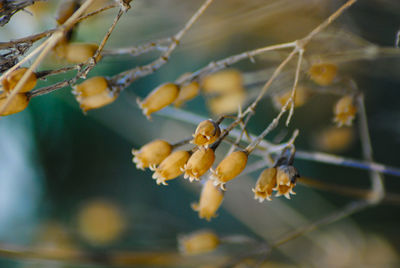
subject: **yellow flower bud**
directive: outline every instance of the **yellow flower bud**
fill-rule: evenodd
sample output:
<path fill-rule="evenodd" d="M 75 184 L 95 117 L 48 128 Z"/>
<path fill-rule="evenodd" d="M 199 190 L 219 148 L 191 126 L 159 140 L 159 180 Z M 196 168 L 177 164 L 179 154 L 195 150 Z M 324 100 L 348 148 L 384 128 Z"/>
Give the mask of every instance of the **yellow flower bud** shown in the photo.
<path fill-rule="evenodd" d="M 179 248 L 182 253 L 186 255 L 193 255 L 200 254 L 214 250 L 218 246 L 220 242 L 218 236 L 214 232 L 207 230 L 198 231 L 184 236 L 178 239 Z"/>
<path fill-rule="evenodd" d="M 158 87 L 151 92 L 143 101 L 137 100 L 138 105 L 142 110 L 144 115 L 149 118 L 151 114 L 160 110 L 164 108 L 174 102 L 177 97 L 179 93 L 179 87 L 175 84 L 171 83 L 167 83 Z"/>
<path fill-rule="evenodd" d="M 209 100 L 207 104 L 212 114 L 216 115 L 220 115 L 231 114 L 237 112 L 238 110 L 239 105 L 242 105 L 246 99 L 246 94 L 244 90 L 240 90 L 229 93 L 219 96 L 211 98 Z"/>
<path fill-rule="evenodd" d="M 296 193 L 292 190 L 295 185 L 297 177 L 299 176 L 297 170 L 293 166 L 289 165 L 284 165 L 277 167 L 276 182 L 276 186 L 273 190 L 277 191 L 276 197 L 277 196 L 283 195 L 287 198 L 290 199 L 290 194 L 294 194 Z"/>
<path fill-rule="evenodd" d="M 203 146 L 207 147 L 218 139 L 221 133 L 219 126 L 214 121 L 210 119 L 211 120 L 205 120 L 200 123 L 199 124 L 196 129 L 195 133 L 193 134 L 193 138 L 192 143 L 199 146 Z"/>
<path fill-rule="evenodd" d="M 242 89 L 242 85 L 243 81 L 242 76 L 240 72 L 236 70 L 224 70 L 216 73 L 211 74 L 205 77 L 202 81 L 202 88 L 205 93 L 219 93 L 217 94 L 231 93 L 238 90 L 241 91 Z"/>
<path fill-rule="evenodd" d="M 221 189 L 225 190 L 225 183 L 233 179 L 241 173 L 244 169 L 247 163 L 248 158 L 248 154 L 243 151 L 237 151 L 230 154 L 222 160 L 215 170 L 212 170 L 212 174 L 211 179 L 214 180 L 214 184 L 221 187 Z"/>
<path fill-rule="evenodd" d="M 3 79 L 2 84 L 4 91 L 8 92 L 14 89 L 16 86 L 28 69 L 29 68 L 20 68 L 15 70 L 8 75 Z M 18 93 L 22 93 L 27 92 L 31 90 L 36 86 L 37 80 L 36 74 L 32 72 L 29 76 L 27 80 Z"/>
<path fill-rule="evenodd" d="M 200 197 L 199 203 L 192 204 L 193 210 L 198 211 L 199 218 L 205 218 L 209 222 L 211 218 L 216 217 L 216 212 L 222 204 L 224 194 L 218 187 L 214 186 L 213 181 L 208 180 L 203 186 Z"/>
<path fill-rule="evenodd" d="M 68 43 L 70 44 L 66 45 L 65 52 L 65 58 L 68 62 L 73 63 L 83 63 L 90 59 L 92 57 L 93 57 L 98 48 L 98 44 L 88 43 Z M 100 58 L 95 59 L 100 61 Z"/>
<path fill-rule="evenodd" d="M 133 161 L 138 169 L 142 169 L 147 168 L 151 166 L 160 164 L 172 151 L 172 146 L 167 142 L 163 140 L 155 140 L 143 146 L 140 150 L 136 150 L 132 149 Z"/>
<path fill-rule="evenodd" d="M 90 243 L 96 245 L 104 245 L 109 244 L 119 238 L 123 232 L 125 225 L 123 215 L 116 205 L 104 200 L 94 200 L 89 203 L 83 205 L 78 214 L 78 230 L 82 237 Z"/>
<path fill-rule="evenodd" d="M 171 154 L 162 161 L 160 165 L 156 169 L 154 165 L 149 167 L 155 171 L 152 177 L 154 178 L 159 186 L 159 184 L 168 185 L 165 181 L 174 179 L 183 173 L 183 168 L 190 156 L 190 153 L 187 151 L 176 151 Z"/>
<path fill-rule="evenodd" d="M 308 88 L 299 86 L 296 90 L 296 94 L 294 99 L 294 107 L 296 108 L 301 106 L 305 104 L 306 100 L 307 101 L 311 94 Z M 291 91 L 287 91 L 282 94 L 277 94 L 273 96 L 273 98 L 274 104 L 277 109 L 281 109 L 286 103 L 289 99 L 291 97 L 292 91 L 290 90 Z"/>
<path fill-rule="evenodd" d="M 276 185 L 276 175 L 277 171 L 276 168 L 272 167 L 273 168 L 268 168 L 263 171 L 260 175 L 256 183 L 256 187 L 251 190 L 254 192 L 254 199 L 259 200 L 259 202 L 263 202 L 266 199 L 270 201 L 271 201 L 271 198 L 273 189 Z"/>
<path fill-rule="evenodd" d="M 93 77 L 84 81 L 83 83 L 79 84 L 74 87 L 73 93 L 76 97 L 77 100 L 80 104 L 81 109 L 85 112 L 92 109 L 96 109 L 102 107 L 111 103 L 117 98 L 117 95 L 109 89 L 107 80 L 103 77 Z"/>
<path fill-rule="evenodd" d="M 325 151 L 334 152 L 340 152 L 348 148 L 351 143 L 353 142 L 354 138 L 354 129 L 347 127 L 338 128 L 334 127 L 330 127 L 325 129 L 319 133 L 315 140 L 316 145 L 321 149 Z"/>
<path fill-rule="evenodd" d="M 356 106 L 354 106 L 354 100 L 352 96 L 344 96 L 337 102 L 334 108 L 334 113 L 335 115 L 334 122 L 337 123 L 337 126 L 340 127 L 344 125 L 351 126 L 356 114 L 357 110 Z"/>
<path fill-rule="evenodd" d="M 184 173 L 185 171 L 184 177 L 185 179 L 189 178 L 190 182 L 197 180 L 210 169 L 215 159 L 215 154 L 213 149 L 209 148 L 201 148 L 192 154 L 187 163 L 184 167 Z"/>
<path fill-rule="evenodd" d="M 316 83 L 322 86 L 326 86 L 331 84 L 336 76 L 337 72 L 337 66 L 333 64 L 327 63 L 323 63 L 319 64 L 313 64 L 309 70 L 309 72 L 310 78 Z"/>
<path fill-rule="evenodd" d="M 20 112 L 25 109 L 28 105 L 29 103 L 29 99 L 26 93 L 17 93 L 13 98 L 5 110 L 5 111 L 0 114 L 0 116 L 5 116 L 16 113 Z M 3 106 L 7 101 L 7 97 L 6 93 L 1 93 L 0 96 L 0 108 L 1 110 Z"/>
<path fill-rule="evenodd" d="M 200 88 L 198 82 L 194 81 L 182 87 L 181 88 L 178 96 L 174 102 L 175 107 L 179 107 L 184 103 L 194 98 L 199 94 L 199 90 Z"/>

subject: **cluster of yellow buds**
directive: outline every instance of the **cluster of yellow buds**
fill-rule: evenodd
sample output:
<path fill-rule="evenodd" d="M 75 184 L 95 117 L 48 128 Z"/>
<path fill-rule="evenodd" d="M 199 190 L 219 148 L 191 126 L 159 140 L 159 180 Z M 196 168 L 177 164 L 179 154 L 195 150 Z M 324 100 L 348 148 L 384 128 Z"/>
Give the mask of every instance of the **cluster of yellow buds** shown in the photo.
<path fill-rule="evenodd" d="M 202 87 L 203 91 L 206 95 L 211 96 L 207 103 L 212 113 L 216 115 L 229 114 L 237 111 L 237 107 L 243 104 L 246 98 L 246 94 L 245 90 L 243 86 L 243 79 L 242 75 L 239 71 L 232 69 L 228 70 L 223 70 L 209 75 L 203 78 L 201 82 Z"/>
<path fill-rule="evenodd" d="M 218 236 L 214 232 L 207 230 L 200 230 L 202 231 L 197 231 L 187 235 L 178 238 L 178 246 L 181 253 L 185 255 L 194 255 L 201 254 L 215 250 L 220 244 L 220 240 Z"/>
<path fill-rule="evenodd" d="M 347 95 L 338 100 L 334 108 L 334 122 L 337 123 L 337 126 L 340 127 L 344 125 L 349 126 L 351 126 L 357 112 L 357 108 L 354 104 L 354 97 L 349 95 Z"/>
<path fill-rule="evenodd" d="M 288 199 L 290 199 L 290 194 L 294 195 L 295 193 L 293 189 L 299 176 L 297 169 L 291 164 L 292 160 L 289 160 L 283 157 L 281 157 L 275 166 L 270 168 L 265 169 L 260 175 L 257 181 L 255 186 L 252 190 L 254 194 L 254 199 L 259 200 L 259 202 L 263 202 L 265 199 L 270 201 L 274 190 L 276 192 L 275 196 L 279 196 L 283 195 Z"/>
<path fill-rule="evenodd" d="M 243 80 L 240 72 L 233 70 L 226 70 L 208 75 L 203 78 L 200 84 L 196 79 L 185 84 L 166 83 L 156 88 L 143 100 L 138 99 L 137 102 L 139 106 L 142 110 L 144 115 L 149 119 L 152 113 L 159 111 L 169 105 L 173 104 L 177 107 L 179 107 L 184 103 L 194 98 L 199 95 L 201 88 L 206 95 L 211 96 L 208 103 L 213 114 L 223 114 L 235 112 L 238 106 L 242 104 L 245 99 L 245 91 L 243 87 Z"/>
<path fill-rule="evenodd" d="M 96 109 L 102 107 L 111 103 L 117 98 L 117 94 L 110 89 L 108 82 L 106 78 L 101 76 L 96 76 L 98 77 L 93 77 L 86 80 L 80 84 L 74 86 L 74 90 L 71 92 L 75 95 L 77 100 L 80 104 L 81 109 L 85 112 L 92 109 Z"/>

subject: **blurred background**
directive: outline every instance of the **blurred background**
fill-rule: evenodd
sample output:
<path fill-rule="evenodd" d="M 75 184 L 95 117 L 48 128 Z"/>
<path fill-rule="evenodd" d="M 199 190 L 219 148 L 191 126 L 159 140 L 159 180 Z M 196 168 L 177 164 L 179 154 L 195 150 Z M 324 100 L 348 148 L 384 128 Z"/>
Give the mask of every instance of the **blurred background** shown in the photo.
<path fill-rule="evenodd" d="M 181 178 L 171 181 L 168 186 L 158 186 L 151 178 L 151 172 L 138 170 L 132 163 L 131 150 L 158 138 L 175 142 L 190 136 L 195 129 L 196 121 L 216 116 L 209 97 L 200 96 L 181 107 L 182 111 L 169 109 L 154 115 L 152 122 L 146 119 L 136 105 L 136 97 L 143 97 L 161 83 L 174 80 L 184 73 L 192 72 L 212 61 L 251 49 L 301 38 L 339 7 L 344 1 L 322 0 L 216 0 L 185 36 L 167 64 L 155 73 L 133 83 L 109 106 L 83 114 L 69 87 L 33 99 L 27 110 L 0 119 L 0 248 L 5 248 L 10 255 L 1 254 L 0 267 L 103 267 L 124 266 L 216 267 L 229 261 L 236 255 L 258 247 L 262 241 L 271 242 L 290 231 L 313 222 L 344 206 L 355 198 L 318 190 L 300 184 L 295 187 L 297 194 L 290 200 L 276 198 L 271 202 L 257 203 L 251 191 L 259 172 L 239 177 L 230 183 L 217 217 L 210 222 L 200 219 L 189 205 L 199 199 L 200 184 L 191 184 Z M 362 0 L 348 10 L 312 44 L 305 57 L 327 59 L 337 64 L 340 75 L 353 78 L 365 97 L 371 137 L 376 162 L 399 167 L 400 133 L 400 63 L 399 52 L 371 56 L 366 49 L 373 45 L 392 48 L 400 23 L 400 2 L 387 0 Z M 319 229 L 285 244 L 272 252 L 264 267 L 400 267 L 399 202 L 386 202 Z M 134 0 L 130 11 L 123 16 L 106 47 L 110 49 L 136 45 L 172 35 L 178 32 L 203 1 L 153 0 Z M 356 122 L 347 143 L 337 150 L 319 142 L 322 131 L 332 126 L 332 108 L 337 97 L 327 94 L 316 94 L 303 106 L 296 109 L 293 122 L 287 131 L 282 124 L 268 139 L 276 140 L 298 128 L 301 133 L 295 144 L 298 150 L 331 152 L 358 159 L 362 157 Z M 60 1 L 37 2 L 25 12 L 18 12 L 0 31 L 1 42 L 25 36 L 55 27 L 55 13 Z M 295 165 L 302 175 L 323 181 L 361 189 L 369 189 L 368 171 L 296 159 Z M 181 256 L 178 252 L 177 236 L 200 229 L 212 229 L 221 237 L 248 237 L 236 243 L 224 244 L 202 258 Z M 256 58 L 256 63 L 245 61 L 233 66 L 242 72 L 245 92 L 241 103 L 253 97 L 285 54 L 273 52 Z M 112 9 L 79 24 L 74 41 L 99 42 L 118 11 Z M 104 75 L 109 76 L 157 58 L 157 52 L 139 57 L 117 56 L 104 58 L 88 76 Z M 263 100 L 249 126 L 250 133 L 260 133 L 277 113 L 271 97 Z M 274 85 L 273 92 L 285 89 L 293 77 L 293 64 Z M 389 193 L 400 194 L 400 179 L 386 175 L 386 188 Z M 68 261 L 49 261 L 30 257 L 33 251 L 45 256 L 53 254 Z M 40 70 L 62 67 L 63 63 L 49 57 Z M 38 87 L 50 84 L 70 76 L 65 74 L 40 82 Z M 307 74 L 302 73 L 303 84 L 319 89 L 308 81 Z M 171 118 L 174 113 L 180 113 L 188 122 Z M 226 149 L 217 153 L 217 160 L 222 159 Z M 242 264 L 236 267 L 252 267 L 254 263 Z M 146 257 L 154 260 L 146 264 Z M 153 261 L 163 255 L 158 263 Z M 107 1 L 98 1 L 100 6 Z"/>

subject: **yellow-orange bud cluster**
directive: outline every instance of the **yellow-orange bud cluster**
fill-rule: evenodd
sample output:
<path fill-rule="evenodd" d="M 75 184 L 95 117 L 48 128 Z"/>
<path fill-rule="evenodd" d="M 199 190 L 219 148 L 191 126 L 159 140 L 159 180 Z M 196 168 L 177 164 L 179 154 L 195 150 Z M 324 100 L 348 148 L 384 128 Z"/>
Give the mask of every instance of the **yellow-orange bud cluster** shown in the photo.
<path fill-rule="evenodd" d="M 166 181 L 171 180 L 177 177 L 183 173 L 183 168 L 190 156 L 190 153 L 187 151 L 176 151 L 171 154 L 165 158 L 157 168 L 153 165 L 149 167 L 155 171 L 152 177 L 153 177 L 158 185 L 160 184 L 167 185 Z"/>
<path fill-rule="evenodd" d="M 219 188 L 214 185 L 213 181 L 207 180 L 203 186 L 200 197 L 199 203 L 192 204 L 192 209 L 198 212 L 199 218 L 204 218 L 208 221 L 210 221 L 212 217 L 216 217 L 216 212 L 222 204 L 224 194 Z"/>
<path fill-rule="evenodd" d="M 220 129 L 217 123 L 210 119 L 211 120 L 206 120 L 201 122 L 197 127 L 195 133 L 193 134 L 193 138 L 192 143 L 198 146 L 203 146 L 207 147 L 216 141 L 219 137 L 221 133 Z"/>
<path fill-rule="evenodd" d="M 20 68 L 13 71 L 3 79 L 2 84 L 4 91 L 9 92 L 13 90 L 26 72 L 27 72 L 28 68 Z M 37 80 L 36 74 L 32 72 L 29 76 L 28 78 L 19 91 L 19 93 L 22 93 L 27 92 L 31 90 L 36 86 Z"/>
<path fill-rule="evenodd" d="M 260 175 L 257 181 L 255 186 L 252 190 L 254 193 L 254 198 L 259 200 L 261 202 L 266 199 L 271 201 L 272 191 L 276 191 L 276 196 L 284 195 L 288 199 L 290 199 L 290 194 L 296 194 L 293 190 L 298 176 L 298 172 L 293 166 L 289 165 L 281 165 L 283 166 L 274 167 L 265 169 Z"/>
<path fill-rule="evenodd" d="M 188 179 L 192 182 L 195 180 L 199 180 L 201 176 L 205 174 L 211 167 L 215 159 L 215 154 L 213 149 L 209 148 L 199 148 L 198 150 L 194 152 L 185 165 L 183 169 L 185 173 L 184 176 L 185 179 L 190 178 Z"/>
<path fill-rule="evenodd" d="M 334 122 L 337 123 L 337 126 L 340 127 L 344 125 L 351 126 L 356 114 L 357 110 L 356 106 L 354 104 L 354 100 L 352 96 L 347 95 L 347 96 L 342 97 L 336 104 L 334 108 Z"/>
<path fill-rule="evenodd" d="M 163 140 L 155 140 L 145 145 L 139 150 L 132 149 L 133 161 L 138 169 L 142 169 L 157 165 L 161 163 L 172 151 L 172 146 L 167 142 Z"/>
<path fill-rule="evenodd" d="M 225 70 L 214 73 L 204 77 L 201 83 L 202 87 L 204 93 L 212 96 L 207 102 L 210 109 L 213 114 L 228 114 L 238 111 L 238 106 L 243 103 L 246 97 L 245 91 L 243 87 L 243 79 L 241 74 L 239 71 L 230 69 L 232 70 Z"/>
<path fill-rule="evenodd" d="M 326 86 L 331 84 L 336 76 L 337 72 L 337 66 L 333 64 L 327 63 L 323 63 L 319 64 L 313 64 L 309 70 L 309 72 L 310 78 L 316 83 L 322 86 Z"/>
<path fill-rule="evenodd" d="M 76 85 L 74 88 L 73 94 L 75 95 L 77 100 L 80 104 L 81 109 L 85 112 L 92 109 L 96 109 L 112 103 L 117 97 L 115 93 L 111 91 L 108 85 L 106 78 L 100 76 L 96 77 L 93 77 L 84 81 L 80 84 Z"/>
<path fill-rule="evenodd" d="M 29 102 L 29 98 L 26 93 L 17 93 L 13 98 L 7 107 L 0 115 L 1 116 L 5 116 L 16 113 L 20 112 L 26 108 L 28 106 Z M 6 93 L 1 93 L 0 96 L 0 108 L 1 110 L 3 106 L 7 101 L 7 97 Z"/>
<path fill-rule="evenodd" d="M 139 99 L 137 99 L 137 103 L 142 110 L 144 115 L 149 118 L 151 114 L 160 110 L 164 108 L 174 102 L 178 96 L 179 92 L 179 87 L 175 84 L 171 83 L 167 83 L 160 86 L 155 89 L 142 101 Z"/>
<path fill-rule="evenodd" d="M 205 253 L 214 250 L 219 245 L 220 241 L 218 237 L 214 232 L 207 230 L 202 230 L 183 236 L 178 239 L 179 249 L 183 254 L 188 255 L 193 255 Z"/>
<path fill-rule="evenodd" d="M 221 161 L 215 170 L 212 170 L 212 174 L 211 178 L 216 186 L 220 186 L 225 191 L 225 183 L 233 179 L 237 176 L 243 171 L 246 166 L 248 158 L 248 153 L 244 151 L 237 151 L 233 152 Z"/>

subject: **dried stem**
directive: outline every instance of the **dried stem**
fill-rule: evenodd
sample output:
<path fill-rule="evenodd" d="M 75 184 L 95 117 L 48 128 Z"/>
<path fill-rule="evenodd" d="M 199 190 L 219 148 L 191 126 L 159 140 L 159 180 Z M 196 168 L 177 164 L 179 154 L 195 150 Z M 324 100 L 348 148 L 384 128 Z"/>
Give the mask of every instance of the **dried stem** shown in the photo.
<path fill-rule="evenodd" d="M 168 62 L 170 56 L 175 49 L 178 45 L 180 41 L 185 34 L 199 18 L 205 11 L 208 7 L 214 0 L 206 0 L 202 5 L 179 32 L 173 36 L 172 40 L 165 52 L 157 59 L 150 63 L 146 65 L 137 67 L 133 69 L 126 71 L 112 77 L 111 83 L 116 85 L 116 90 L 120 91 L 128 86 L 137 79 L 150 74 L 162 67 L 162 66 Z"/>
<path fill-rule="evenodd" d="M 41 52 L 19 81 L 16 86 L 11 93 L 7 96 L 7 100 L 0 108 L 0 114 L 4 113 L 4 112 L 10 104 L 13 98 L 18 94 L 25 84 L 35 68 L 38 67 L 41 62 L 47 55 L 51 50 L 61 39 L 65 34 L 77 21 L 77 20 L 86 9 L 92 4 L 94 0 L 87 0 L 79 9 L 74 12 L 70 18 L 62 25 L 59 28 L 55 33 L 53 33 L 51 37 L 44 42 L 45 46 L 43 46 Z M 2 80 L 3 76 L 0 78 L 0 82 Z"/>
<path fill-rule="evenodd" d="M 369 131 L 366 112 L 363 94 L 359 94 L 357 97 L 359 112 L 359 126 L 360 130 L 359 131 L 363 154 L 364 159 L 370 162 L 373 162 L 373 153 Z M 369 201 L 374 204 L 379 203 L 385 195 L 385 191 L 384 187 L 383 176 L 378 171 L 370 170 L 371 185 L 372 189 L 372 193 Z"/>

